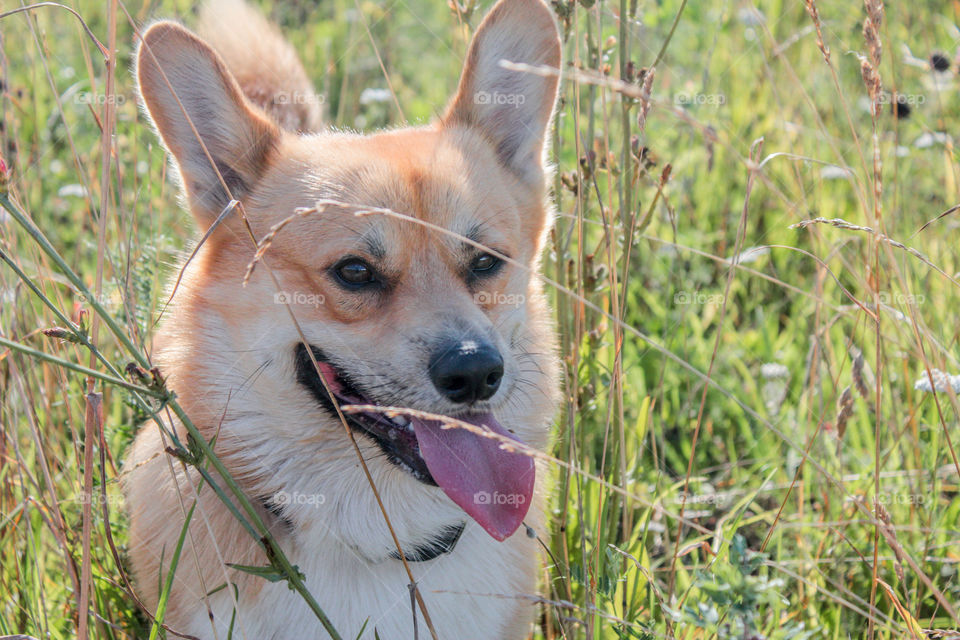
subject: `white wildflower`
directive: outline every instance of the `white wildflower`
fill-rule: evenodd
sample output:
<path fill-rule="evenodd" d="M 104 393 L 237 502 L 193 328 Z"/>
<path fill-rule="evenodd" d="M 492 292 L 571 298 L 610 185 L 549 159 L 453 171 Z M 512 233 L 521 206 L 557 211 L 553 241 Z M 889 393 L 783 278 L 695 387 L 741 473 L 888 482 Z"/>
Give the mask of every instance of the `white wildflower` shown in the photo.
<path fill-rule="evenodd" d="M 922 377 L 914 383 L 914 389 L 919 391 L 928 392 L 936 391 L 944 392 L 951 388 L 954 393 L 960 393 L 960 375 L 951 375 L 933 367 L 930 371 L 930 376 L 925 371 Z"/>

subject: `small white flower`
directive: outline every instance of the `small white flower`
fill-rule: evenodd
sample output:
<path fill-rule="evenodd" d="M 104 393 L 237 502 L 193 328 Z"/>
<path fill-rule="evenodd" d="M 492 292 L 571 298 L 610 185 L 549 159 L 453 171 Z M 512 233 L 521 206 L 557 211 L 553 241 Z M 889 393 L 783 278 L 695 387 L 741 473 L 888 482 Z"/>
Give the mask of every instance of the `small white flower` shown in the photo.
<path fill-rule="evenodd" d="M 847 168 L 834 165 L 826 165 L 820 171 L 820 177 L 825 180 L 838 179 L 847 179 L 853 177 L 853 172 Z"/>
<path fill-rule="evenodd" d="M 70 197 L 77 197 L 84 198 L 88 195 L 86 190 L 81 184 L 66 184 L 58 190 L 58 196 L 63 198 Z"/>
<path fill-rule="evenodd" d="M 728 260 L 728 262 L 736 264 L 744 264 L 756 261 L 758 259 L 762 256 L 769 254 L 771 248 L 763 246 L 761 247 L 752 247 L 745 249 L 739 254 Z"/>
<path fill-rule="evenodd" d="M 920 149 L 932 147 L 935 144 L 945 144 L 950 141 L 950 136 L 943 132 L 925 132 L 918 137 L 914 143 L 914 147 Z"/>
<path fill-rule="evenodd" d="M 789 371 L 786 366 L 778 363 L 766 363 L 761 366 L 760 374 L 763 378 L 768 380 L 771 379 L 789 378 Z"/>
<path fill-rule="evenodd" d="M 951 375 L 933 367 L 930 372 L 929 377 L 925 371 L 922 377 L 914 383 L 914 390 L 926 392 L 933 392 L 935 390 L 939 392 L 945 392 L 951 387 L 954 393 L 960 393 L 960 375 Z"/>
<path fill-rule="evenodd" d="M 392 93 L 388 89 L 382 88 L 367 88 L 362 91 L 359 100 L 360 104 L 365 105 L 378 102 L 390 102 Z"/>

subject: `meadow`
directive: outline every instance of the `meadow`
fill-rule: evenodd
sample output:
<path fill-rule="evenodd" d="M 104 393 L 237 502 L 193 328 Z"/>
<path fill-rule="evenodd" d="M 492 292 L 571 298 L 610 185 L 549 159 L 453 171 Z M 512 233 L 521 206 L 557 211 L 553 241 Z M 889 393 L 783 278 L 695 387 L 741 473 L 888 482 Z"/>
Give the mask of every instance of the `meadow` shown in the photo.
<path fill-rule="evenodd" d="M 556 423 L 549 530 L 539 532 L 544 550 L 535 639 L 960 638 L 960 322 L 960 158 L 954 144 L 960 125 L 960 2 L 714 0 L 552 0 L 565 37 L 562 97 L 553 134 L 555 224 L 543 263 L 559 334 L 565 395 Z M 150 399 L 151 380 L 126 377 L 127 363 L 149 364 L 152 331 L 168 300 L 166 285 L 199 237 L 179 201 L 166 156 L 137 105 L 130 69 L 136 31 L 157 17 L 195 18 L 193 0 L 64 0 L 64 4 L 0 2 L 0 546 L 0 636 L 142 638 L 165 635 L 137 605 L 125 576 L 125 515 L 118 483 L 127 445 L 158 404 Z M 273 0 L 258 3 L 292 40 L 321 95 L 327 124 L 361 130 L 426 121 L 439 114 L 457 81 L 470 33 L 490 3 L 473 0 Z"/>

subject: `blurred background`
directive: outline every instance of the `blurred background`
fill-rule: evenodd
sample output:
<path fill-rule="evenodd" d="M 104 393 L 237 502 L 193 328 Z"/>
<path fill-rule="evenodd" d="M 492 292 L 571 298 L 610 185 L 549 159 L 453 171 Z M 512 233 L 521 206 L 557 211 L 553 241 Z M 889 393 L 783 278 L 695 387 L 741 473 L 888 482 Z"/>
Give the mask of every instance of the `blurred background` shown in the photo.
<path fill-rule="evenodd" d="M 960 403 L 958 178 L 960 2 L 666 0 L 552 0 L 566 40 L 562 98 L 553 138 L 558 215 L 544 263 L 558 326 L 566 395 L 556 426 L 550 531 L 540 533 L 545 549 L 535 638 L 956 638 L 960 620 Z M 103 381 L 103 439 L 85 436 L 86 376 L 62 363 L 90 366 L 90 350 L 77 337 L 102 310 L 145 356 L 171 278 L 199 235 L 179 203 L 163 151 L 138 108 L 129 71 L 136 31 L 160 16 L 195 21 L 193 1 L 75 0 L 19 11 L 28 4 L 0 2 L 0 170 L 0 633 L 73 639 L 82 616 L 79 584 L 91 584 L 88 621 L 91 638 L 141 638 L 151 631 L 122 577 L 126 522 L 117 481 L 127 445 L 145 415 L 123 387 Z M 363 130 L 431 120 L 454 91 L 470 35 L 491 2 L 420 0 L 275 0 L 256 4 L 288 34 L 322 97 L 327 124 Z M 118 372 L 132 359 L 128 347 L 102 325 L 94 344 Z M 112 73 L 91 34 L 107 49 L 114 29 L 117 57 Z M 99 294 L 94 309 L 67 270 Z M 95 492 L 85 499 L 85 469 Z"/>

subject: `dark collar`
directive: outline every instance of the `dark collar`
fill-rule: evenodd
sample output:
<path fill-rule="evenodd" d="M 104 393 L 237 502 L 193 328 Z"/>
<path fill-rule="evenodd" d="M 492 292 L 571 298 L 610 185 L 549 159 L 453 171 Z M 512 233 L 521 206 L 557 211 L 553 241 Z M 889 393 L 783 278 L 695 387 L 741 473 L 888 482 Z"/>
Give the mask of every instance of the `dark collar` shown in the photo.
<path fill-rule="evenodd" d="M 289 531 L 293 531 L 294 527 L 293 523 L 285 512 L 283 504 L 279 504 L 272 499 L 269 498 L 261 497 L 259 501 L 263 508 L 273 516 L 281 524 Z"/>
<path fill-rule="evenodd" d="M 465 520 L 457 525 L 449 525 L 442 527 L 436 535 L 428 539 L 423 543 L 415 546 L 404 553 L 404 558 L 409 562 L 422 562 L 432 560 L 440 556 L 451 552 L 454 548 L 462 534 L 466 524 Z M 294 529 L 293 523 L 285 513 L 283 506 L 265 498 L 260 498 L 260 504 L 290 532 Z M 393 551 L 388 557 L 399 560 L 400 556 L 397 551 Z"/>
<path fill-rule="evenodd" d="M 432 560 L 453 550 L 464 530 L 466 522 L 462 522 L 457 525 L 449 525 L 442 528 L 435 536 L 405 552 L 403 557 L 409 562 L 422 562 Z M 400 556 L 396 550 L 389 554 L 391 558 L 399 560 Z"/>

